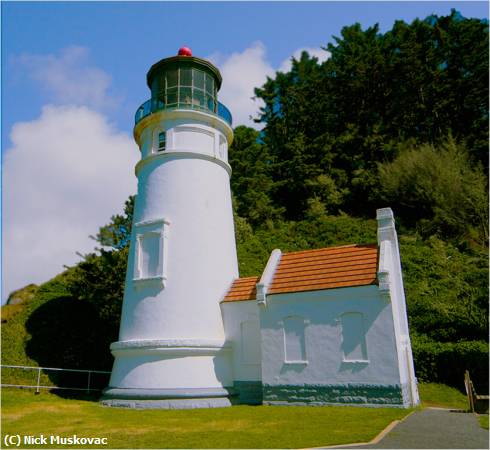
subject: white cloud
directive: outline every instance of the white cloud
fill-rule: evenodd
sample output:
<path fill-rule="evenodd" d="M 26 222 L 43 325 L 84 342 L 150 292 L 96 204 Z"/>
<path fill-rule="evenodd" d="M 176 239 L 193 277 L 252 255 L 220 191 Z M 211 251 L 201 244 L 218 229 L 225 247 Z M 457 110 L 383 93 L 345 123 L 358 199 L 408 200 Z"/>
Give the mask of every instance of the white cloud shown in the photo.
<path fill-rule="evenodd" d="M 2 300 L 12 291 L 31 282 L 37 283 L 45 281 L 63 270 L 63 264 L 70 265 L 80 260 L 75 252 L 88 252 L 94 249 L 94 242 L 88 236 L 96 233 L 99 227 L 109 221 L 111 215 L 122 211 L 124 202 L 136 189 L 136 180 L 133 170 L 138 157 L 136 145 L 127 134 L 118 132 L 109 124 L 104 116 L 86 107 L 74 106 L 45 106 L 39 118 L 14 125 L 11 135 L 12 147 L 5 154 L 3 164 L 3 285 Z"/>
<path fill-rule="evenodd" d="M 321 63 L 328 59 L 331 55 L 329 52 L 320 48 L 305 47 L 297 49 L 293 52 L 292 56 L 283 61 L 277 71 L 286 72 L 291 71 L 292 63 L 292 58 L 299 60 L 303 51 L 305 51 L 311 56 L 317 58 L 319 63 Z"/>
<path fill-rule="evenodd" d="M 30 77 L 39 83 L 43 89 L 49 94 L 51 100 L 57 103 L 64 104 L 86 105 L 98 109 L 105 109 L 113 107 L 117 104 L 117 100 L 108 94 L 111 82 L 111 76 L 99 68 L 89 65 L 89 51 L 86 47 L 72 46 L 62 50 L 58 56 L 52 54 L 40 55 L 24 54 L 14 59 L 14 62 L 27 71 Z"/>
<path fill-rule="evenodd" d="M 11 134 L 12 147 L 5 152 L 3 164 L 3 273 L 2 300 L 11 291 L 31 282 L 40 283 L 62 271 L 64 266 L 78 262 L 77 252 L 90 252 L 95 244 L 88 236 L 96 233 L 99 227 L 108 222 L 111 215 L 121 211 L 126 198 L 137 189 L 133 168 L 138 158 L 136 146 L 128 135 L 113 129 L 104 116 L 94 110 L 114 106 L 117 102 L 109 93 L 111 76 L 88 63 L 89 51 L 83 47 L 69 47 L 58 55 L 22 55 L 16 60 L 48 92 L 53 100 L 65 106 L 45 106 L 39 118 L 32 121 L 14 124 Z M 258 41 L 243 51 L 227 55 L 215 55 L 210 57 L 220 68 L 224 80 L 219 99 L 232 111 L 235 126 L 241 124 L 261 128 L 249 118 L 257 117 L 261 101 L 252 99 L 255 87 L 263 86 L 267 76 L 275 76 L 275 70 L 266 57 L 266 47 Z M 318 49 L 305 48 L 309 53 L 325 60 L 329 53 Z M 290 58 L 280 64 L 279 70 L 289 70 Z M 297 49 L 292 56 L 299 57 L 302 49 Z"/>
<path fill-rule="evenodd" d="M 307 51 L 312 56 L 317 57 L 320 63 L 324 61 L 330 57 L 330 53 L 320 48 L 305 47 L 295 50 L 291 56 L 285 60 L 275 69 L 266 57 L 266 49 L 263 43 L 256 42 L 242 52 L 233 53 L 228 56 L 220 53 L 216 53 L 208 57 L 219 68 L 223 78 L 223 84 L 219 94 L 220 100 L 231 110 L 233 117 L 233 126 L 246 125 L 258 129 L 262 128 L 261 124 L 254 123 L 252 119 L 258 116 L 259 109 L 263 104 L 262 100 L 254 98 L 254 87 L 261 87 L 266 82 L 267 76 L 274 77 L 276 71 L 288 72 L 291 68 L 291 57 L 298 59 L 303 51 Z"/>
<path fill-rule="evenodd" d="M 242 124 L 259 128 L 256 124 L 249 117 L 256 117 L 261 105 L 260 100 L 253 100 L 254 95 L 254 88 L 262 86 L 265 82 L 267 76 L 273 76 L 275 72 L 272 66 L 266 59 L 266 48 L 261 42 L 257 42 L 240 53 L 234 53 L 227 57 L 216 54 L 209 57 L 219 68 L 223 78 L 223 83 L 219 96 L 220 100 L 232 111 L 234 126 Z"/>

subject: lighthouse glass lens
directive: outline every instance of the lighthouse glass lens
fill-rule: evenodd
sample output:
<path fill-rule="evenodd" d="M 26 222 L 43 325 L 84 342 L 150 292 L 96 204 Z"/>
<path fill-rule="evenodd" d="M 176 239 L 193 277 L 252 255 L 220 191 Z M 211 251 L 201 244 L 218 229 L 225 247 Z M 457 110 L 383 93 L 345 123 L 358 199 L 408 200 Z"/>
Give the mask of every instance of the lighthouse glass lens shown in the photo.
<path fill-rule="evenodd" d="M 206 96 L 207 102 L 207 107 L 210 111 L 214 112 L 216 111 L 215 107 L 215 103 L 214 98 L 213 96 L 208 95 Z"/>
<path fill-rule="evenodd" d="M 180 71 L 180 85 L 183 86 L 192 86 L 192 69 L 188 68 L 181 68 Z"/>
<path fill-rule="evenodd" d="M 177 103 L 177 88 L 169 88 L 171 89 L 167 89 L 167 105 L 173 105 Z"/>
<path fill-rule="evenodd" d="M 205 73 L 199 70 L 194 70 L 194 87 L 199 89 L 204 90 L 205 88 Z"/>
<path fill-rule="evenodd" d="M 170 70 L 166 73 L 167 83 L 167 88 L 177 86 L 178 82 L 178 70 Z"/>
<path fill-rule="evenodd" d="M 189 86 L 189 88 L 185 87 L 181 87 L 180 90 L 180 98 L 179 103 L 184 104 L 192 104 L 192 90 Z"/>
<path fill-rule="evenodd" d="M 208 94 L 213 95 L 214 93 L 214 81 L 212 77 L 210 75 L 206 74 L 206 90 Z"/>
<path fill-rule="evenodd" d="M 151 83 L 152 98 L 149 104 L 149 114 L 169 108 L 176 108 L 191 109 L 203 111 L 217 112 L 217 84 L 214 74 L 190 60 L 175 64 L 173 63 L 161 68 L 154 78 Z M 138 113 L 136 119 L 137 122 L 145 116 L 143 113 Z"/>
<path fill-rule="evenodd" d="M 205 108 L 206 106 L 205 96 L 204 91 L 196 89 L 194 89 L 194 92 L 193 96 L 196 106 L 199 106 L 199 108 Z"/>

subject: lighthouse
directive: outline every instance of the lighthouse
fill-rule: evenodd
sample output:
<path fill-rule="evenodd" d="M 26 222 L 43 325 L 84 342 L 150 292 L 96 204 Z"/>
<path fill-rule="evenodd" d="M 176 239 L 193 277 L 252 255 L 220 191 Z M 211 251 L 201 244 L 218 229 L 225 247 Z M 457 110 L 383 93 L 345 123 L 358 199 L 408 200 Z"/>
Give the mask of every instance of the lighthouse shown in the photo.
<path fill-rule="evenodd" d="M 188 47 L 182 47 L 176 56 L 163 59 L 152 66 L 146 75 L 152 98 L 138 108 L 135 118 L 134 136 L 142 156 L 135 169 L 138 182 L 119 336 L 119 340 L 110 345 L 115 360 L 109 386 L 104 392 L 102 402 L 109 406 L 180 408 L 229 406 L 232 382 L 231 349 L 226 343 L 220 303 L 238 273 L 230 185 L 231 168 L 228 163 L 228 148 L 232 141 L 231 113 L 216 99 L 222 80 L 219 70 L 208 61 L 194 56 Z"/>

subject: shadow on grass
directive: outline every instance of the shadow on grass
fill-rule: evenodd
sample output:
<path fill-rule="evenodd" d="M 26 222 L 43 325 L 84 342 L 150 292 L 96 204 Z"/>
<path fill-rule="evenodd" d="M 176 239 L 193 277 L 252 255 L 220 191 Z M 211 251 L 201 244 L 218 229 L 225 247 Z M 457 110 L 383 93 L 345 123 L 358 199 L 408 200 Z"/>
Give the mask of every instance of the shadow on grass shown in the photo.
<path fill-rule="evenodd" d="M 113 359 L 108 346 L 114 339 L 113 333 L 109 332 L 101 321 L 92 305 L 66 296 L 60 295 L 45 302 L 32 312 L 26 322 L 26 328 L 31 337 L 26 346 L 26 354 L 37 362 L 41 367 L 71 369 L 111 371 Z M 44 372 L 55 386 L 70 388 L 87 388 L 89 381 L 89 373 L 81 372 L 46 370 Z M 100 394 L 83 391 L 72 391 L 57 389 L 52 391 L 63 398 L 80 398 L 86 396 L 92 400 Z M 102 389 L 108 385 L 109 374 L 90 373 L 90 387 Z"/>

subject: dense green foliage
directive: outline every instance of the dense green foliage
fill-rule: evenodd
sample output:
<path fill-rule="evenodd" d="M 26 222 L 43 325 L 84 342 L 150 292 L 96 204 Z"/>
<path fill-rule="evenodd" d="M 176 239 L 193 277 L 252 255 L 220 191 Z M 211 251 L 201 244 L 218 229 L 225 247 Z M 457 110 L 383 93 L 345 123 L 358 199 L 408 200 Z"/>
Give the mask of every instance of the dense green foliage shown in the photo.
<path fill-rule="evenodd" d="M 235 223 L 240 276 L 249 276 L 261 274 L 273 249 L 278 248 L 285 252 L 330 246 L 351 244 L 355 242 L 360 243 L 371 243 L 376 242 L 376 221 L 349 217 L 345 215 L 337 216 L 328 216 L 324 215 L 312 219 L 295 222 L 291 221 L 282 221 L 270 222 L 265 226 L 254 229 L 242 218 L 236 218 Z"/>
<path fill-rule="evenodd" d="M 102 246 L 118 250 L 128 247 L 132 223 L 135 197 L 131 195 L 125 203 L 123 215 L 115 215 L 111 217 L 111 222 L 108 224 L 100 228 L 96 236 L 92 238 L 98 242 Z"/>
<path fill-rule="evenodd" d="M 104 323 L 104 334 L 110 338 L 110 343 L 117 340 L 126 272 L 128 251 L 127 247 L 118 251 L 114 250 L 109 251 L 101 249 L 99 254 L 94 253 L 86 255 L 83 261 L 70 270 L 66 283 L 66 287 L 70 293 L 71 298 L 81 303 L 91 304 L 99 319 Z"/>
<path fill-rule="evenodd" d="M 421 381 L 433 381 L 453 386 L 461 386 L 462 368 L 464 373 L 464 368 L 470 371 L 472 380 L 480 392 L 488 392 L 488 360 L 489 352 L 488 343 L 481 341 L 439 342 L 434 341 L 412 334 L 412 340 L 413 354 L 416 366 L 416 370 L 417 378 Z"/>
<path fill-rule="evenodd" d="M 391 161 L 397 156 L 401 143 L 438 145 L 450 136 L 467 146 L 472 164 L 488 165 L 488 25 L 485 21 L 463 18 L 454 10 L 449 17 L 433 16 L 407 24 L 398 20 L 391 30 L 382 35 L 377 25 L 362 31 L 359 24 L 342 28 L 342 34 L 324 48 L 332 55 L 321 64 L 304 52 L 299 60 L 293 60 L 291 72 L 276 74 L 275 78 L 269 78 L 264 86 L 256 89 L 256 96 L 265 102 L 258 120 L 265 126 L 260 137 L 269 162 L 265 171 L 272 182 L 271 192 L 274 206 L 285 208 L 287 218 L 298 219 L 308 210 L 310 203 L 318 199 L 331 214 L 340 210 L 354 215 L 371 213 L 381 200 L 372 192 L 377 183 L 377 164 Z"/>
<path fill-rule="evenodd" d="M 260 275 L 273 248 L 290 251 L 354 243 L 376 243 L 375 208 L 391 205 L 397 219 L 408 312 L 417 374 L 421 380 L 443 382 L 462 387 L 464 370 L 468 368 L 480 389 L 488 389 L 488 180 L 487 176 L 488 104 L 488 23 L 473 19 L 464 19 L 454 10 L 449 17 L 431 17 L 411 23 L 396 22 L 391 30 L 383 34 L 375 26 L 363 31 L 358 24 L 342 29 L 342 36 L 326 47 L 332 56 L 322 64 L 304 52 L 288 73 L 278 73 L 255 92 L 265 102 L 258 120 L 265 126 L 261 132 L 242 126 L 237 127 L 229 155 L 234 174 L 231 178 L 240 276 Z M 13 347 L 1 360 L 11 364 L 20 348 L 15 336 L 27 322 L 32 331 L 38 322 L 47 327 L 21 339 L 30 357 L 42 365 L 109 368 L 111 360 L 107 344 L 117 338 L 134 201 L 132 197 L 126 202 L 124 214 L 115 216 L 94 238 L 102 247 L 64 275 L 41 287 L 26 311 L 7 320 L 8 345 Z M 57 314 L 80 316 L 92 326 L 88 332 L 69 321 L 71 331 L 58 340 L 55 330 L 67 325 Z"/>
<path fill-rule="evenodd" d="M 455 238 L 459 241 L 476 241 L 484 245 L 488 239 L 488 199 L 485 176 L 479 165 L 472 167 L 465 148 L 456 144 L 453 140 L 449 139 L 437 148 L 427 144 L 414 148 L 405 148 L 392 162 L 379 165 L 379 197 L 394 208 L 404 218 L 405 222 L 425 236 L 436 235 Z"/>
<path fill-rule="evenodd" d="M 408 312 L 412 332 L 423 334 L 436 341 L 447 342 L 455 342 L 463 340 L 488 340 L 488 255 L 486 250 L 476 251 L 461 251 L 451 244 L 434 237 L 425 241 L 413 236 L 401 236 L 400 248 L 403 270 Z"/>
<path fill-rule="evenodd" d="M 106 323 L 100 319 L 97 311 L 91 303 L 75 300 L 67 289 L 70 272 L 74 269 L 70 269 L 35 289 L 31 285 L 25 289 L 34 295 L 17 305 L 7 305 L 2 307 L 2 324 L 1 331 L 2 345 L 1 364 L 37 367 L 58 367 L 75 369 L 110 370 L 112 365 L 112 357 L 108 347 L 114 338 L 106 331 Z M 69 386 L 74 387 L 86 386 L 87 374 L 50 371 L 41 374 L 41 385 Z M 2 373 L 2 383 L 23 384 L 30 385 L 37 383 L 37 371 L 3 368 Z M 92 385 L 103 383 L 102 388 L 107 382 L 107 376 L 92 374 Z"/>
<path fill-rule="evenodd" d="M 128 254 L 134 206 L 134 195 L 126 201 L 123 215 L 116 215 L 112 217 L 110 223 L 101 227 L 98 233 L 94 238 L 103 248 L 99 248 L 97 252 L 85 255 L 83 261 L 71 269 L 68 273 L 66 287 L 72 299 L 90 304 L 97 313 L 97 317 L 104 325 L 104 336 L 109 343 L 117 340 L 123 296 Z M 106 366 L 110 365 L 110 356 L 106 354 L 105 361 Z"/>

